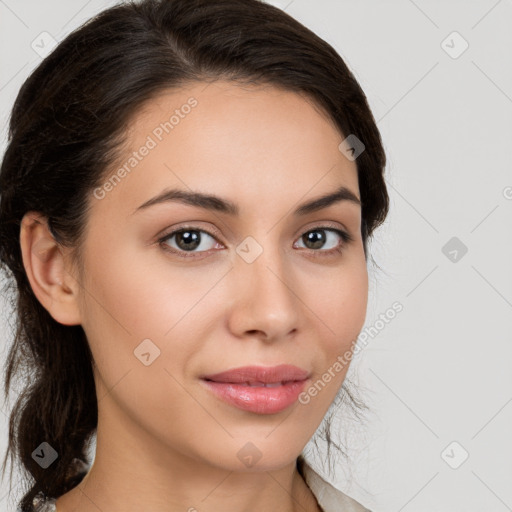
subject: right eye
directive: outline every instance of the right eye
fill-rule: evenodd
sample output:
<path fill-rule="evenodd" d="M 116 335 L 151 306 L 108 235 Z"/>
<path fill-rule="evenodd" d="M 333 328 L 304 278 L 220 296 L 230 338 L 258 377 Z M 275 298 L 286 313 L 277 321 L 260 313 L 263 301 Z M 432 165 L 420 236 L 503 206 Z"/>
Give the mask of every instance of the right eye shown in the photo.
<path fill-rule="evenodd" d="M 214 235 L 205 230 L 194 227 L 183 227 L 169 232 L 159 239 L 160 244 L 168 247 L 162 247 L 165 251 L 173 253 L 181 257 L 195 257 L 194 254 L 197 253 L 208 252 L 209 238 L 219 244 Z M 175 239 L 175 247 L 170 246 L 166 242 L 171 239 Z M 187 252 L 193 254 L 186 254 Z"/>

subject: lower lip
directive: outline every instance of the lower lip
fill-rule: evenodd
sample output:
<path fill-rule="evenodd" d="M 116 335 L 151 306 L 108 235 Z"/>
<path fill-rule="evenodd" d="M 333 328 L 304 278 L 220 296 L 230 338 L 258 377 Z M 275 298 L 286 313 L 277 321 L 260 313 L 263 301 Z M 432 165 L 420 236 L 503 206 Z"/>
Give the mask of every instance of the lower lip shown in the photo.
<path fill-rule="evenodd" d="M 278 387 L 269 388 L 265 387 L 254 387 L 231 383 L 225 383 L 209 381 L 202 379 L 202 382 L 214 393 L 220 398 L 240 409 L 260 414 L 273 414 L 283 411 L 297 401 L 299 395 L 304 388 L 306 380 L 288 382 Z"/>

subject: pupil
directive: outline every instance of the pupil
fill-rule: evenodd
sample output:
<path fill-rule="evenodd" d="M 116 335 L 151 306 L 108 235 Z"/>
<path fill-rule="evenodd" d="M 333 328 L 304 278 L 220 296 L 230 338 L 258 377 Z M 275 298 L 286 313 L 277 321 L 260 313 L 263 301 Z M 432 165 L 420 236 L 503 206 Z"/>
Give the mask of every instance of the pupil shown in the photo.
<path fill-rule="evenodd" d="M 176 234 L 177 242 L 178 246 L 182 249 L 187 250 L 192 250 L 196 248 L 200 245 L 200 236 L 197 232 L 189 231 L 184 231 Z"/>
<path fill-rule="evenodd" d="M 321 248 L 325 242 L 325 233 L 322 231 L 318 230 L 316 231 L 312 231 L 305 235 L 306 239 L 305 243 L 311 242 L 313 246 L 313 247 L 310 248 Z"/>

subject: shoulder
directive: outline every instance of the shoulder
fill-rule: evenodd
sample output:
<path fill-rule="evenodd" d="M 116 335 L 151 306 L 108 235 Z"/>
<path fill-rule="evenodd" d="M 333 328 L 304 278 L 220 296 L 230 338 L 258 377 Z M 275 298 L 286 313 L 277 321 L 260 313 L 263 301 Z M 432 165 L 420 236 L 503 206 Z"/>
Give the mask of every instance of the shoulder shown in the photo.
<path fill-rule="evenodd" d="M 341 505 L 344 512 L 371 512 L 370 510 L 332 485 L 324 479 L 303 459 L 300 462 L 300 470 L 306 483 L 313 493 L 324 512 L 339 512 Z"/>

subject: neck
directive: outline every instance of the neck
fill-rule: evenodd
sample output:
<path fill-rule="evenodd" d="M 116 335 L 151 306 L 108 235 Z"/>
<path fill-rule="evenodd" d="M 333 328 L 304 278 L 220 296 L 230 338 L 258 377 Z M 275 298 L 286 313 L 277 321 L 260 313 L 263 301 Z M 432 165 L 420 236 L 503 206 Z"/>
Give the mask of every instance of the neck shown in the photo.
<path fill-rule="evenodd" d="M 123 512 L 127 510 L 143 510 L 147 512 L 199 512 L 217 511 L 227 509 L 242 512 L 316 512 L 320 510 L 313 494 L 297 469 L 296 458 L 277 469 L 257 464 L 257 468 L 238 471 L 197 458 L 191 457 L 158 443 L 152 435 L 139 429 L 117 430 L 99 420 L 96 441 L 96 457 L 90 471 L 77 486 L 56 501 L 57 512 L 97 512 L 101 510 L 112 512 Z M 116 436 L 108 436 L 108 432 L 116 432 Z"/>

